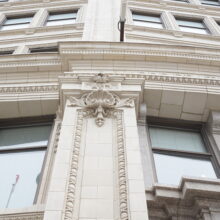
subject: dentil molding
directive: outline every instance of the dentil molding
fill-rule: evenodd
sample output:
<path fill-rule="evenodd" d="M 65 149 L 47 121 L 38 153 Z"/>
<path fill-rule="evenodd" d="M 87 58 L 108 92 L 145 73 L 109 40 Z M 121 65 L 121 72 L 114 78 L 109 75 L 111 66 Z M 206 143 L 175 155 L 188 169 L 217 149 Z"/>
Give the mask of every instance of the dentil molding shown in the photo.
<path fill-rule="evenodd" d="M 17 214 L 19 213 L 12 214 L 8 214 L 0 215 L 0 220 L 43 220 L 44 213 L 42 212 L 35 212 L 33 213 L 23 213 Z"/>

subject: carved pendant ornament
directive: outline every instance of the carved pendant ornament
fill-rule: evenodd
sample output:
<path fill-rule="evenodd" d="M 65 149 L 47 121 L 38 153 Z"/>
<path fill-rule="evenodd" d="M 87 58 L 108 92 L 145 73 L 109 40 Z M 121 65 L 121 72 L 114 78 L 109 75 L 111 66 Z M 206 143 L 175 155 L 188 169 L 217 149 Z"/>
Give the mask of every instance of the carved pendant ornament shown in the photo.
<path fill-rule="evenodd" d="M 105 91 L 101 89 L 88 93 L 84 94 L 80 99 L 74 98 L 76 97 L 71 97 L 69 98 L 70 102 L 70 106 L 74 106 L 83 107 L 90 111 L 91 111 L 91 115 L 96 118 L 95 121 L 97 125 L 97 126 L 102 127 L 105 121 L 105 117 L 108 117 L 111 110 L 122 107 L 133 107 L 134 103 L 133 99 L 129 98 L 121 99 L 116 95 L 107 91 Z"/>

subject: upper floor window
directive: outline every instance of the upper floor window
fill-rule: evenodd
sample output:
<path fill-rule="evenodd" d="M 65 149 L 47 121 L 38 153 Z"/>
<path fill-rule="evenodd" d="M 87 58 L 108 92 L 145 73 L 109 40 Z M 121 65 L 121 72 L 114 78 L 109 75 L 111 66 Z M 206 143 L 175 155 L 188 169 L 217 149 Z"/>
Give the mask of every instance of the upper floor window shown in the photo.
<path fill-rule="evenodd" d="M 220 1 L 218 0 L 201 0 L 202 5 L 203 4 L 208 5 L 220 6 Z"/>
<path fill-rule="evenodd" d="M 49 16 L 46 23 L 46 26 L 53 26 L 60 25 L 71 24 L 75 23 L 77 14 L 77 11 L 70 11 L 66 12 L 59 12 L 49 13 Z"/>
<path fill-rule="evenodd" d="M 1 30 L 8 30 L 24 28 L 28 27 L 31 21 L 33 16 L 31 15 L 26 15 L 28 16 L 12 17 L 7 17 L 1 26 Z"/>
<path fill-rule="evenodd" d="M 41 53 L 54 52 L 58 52 L 58 47 L 56 46 L 52 47 L 41 47 L 31 48 L 29 49 L 30 53 Z"/>
<path fill-rule="evenodd" d="M 149 129 L 156 170 L 157 174 L 158 182 L 168 184 L 173 184 L 178 185 L 180 181 L 182 176 L 206 177 L 207 178 L 218 178 L 213 167 L 213 158 L 207 149 L 199 132 L 191 130 L 181 130 L 176 128 L 156 127 L 151 126 Z"/>
<path fill-rule="evenodd" d="M 0 176 L 2 177 L 0 183 L 0 208 L 20 208 L 29 206 L 33 204 L 36 192 L 41 175 L 41 170 L 46 150 L 51 129 L 51 123 L 44 123 L 40 124 L 28 124 L 17 126 L 11 126 L 0 128 Z"/>
<path fill-rule="evenodd" d="M 190 20 L 180 18 L 176 18 L 176 20 L 181 30 L 184 31 L 194 33 L 204 34 L 208 34 L 209 33 L 204 23 L 202 22 L 204 21 L 200 21 Z"/>
<path fill-rule="evenodd" d="M 171 1 L 183 2 L 188 3 L 188 0 L 173 0 Z"/>
<path fill-rule="evenodd" d="M 133 15 L 133 21 L 135 25 L 138 25 L 148 27 L 159 28 L 163 28 L 163 25 L 162 20 L 160 16 L 160 15 L 143 14 L 138 14 L 140 13 L 133 12 L 132 17 Z"/>
<path fill-rule="evenodd" d="M 0 56 L 13 54 L 14 51 L 13 50 L 10 50 L 6 51 L 0 51 Z"/>

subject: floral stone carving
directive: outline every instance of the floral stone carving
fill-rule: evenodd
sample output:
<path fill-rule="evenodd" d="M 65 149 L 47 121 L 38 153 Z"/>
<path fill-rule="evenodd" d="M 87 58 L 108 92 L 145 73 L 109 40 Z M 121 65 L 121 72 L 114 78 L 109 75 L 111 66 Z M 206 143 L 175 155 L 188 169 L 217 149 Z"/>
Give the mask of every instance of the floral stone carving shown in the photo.
<path fill-rule="evenodd" d="M 109 117 L 108 116 L 111 110 L 122 107 L 133 107 L 134 103 L 133 99 L 130 98 L 120 99 L 120 97 L 114 94 L 104 90 L 100 89 L 100 90 L 93 91 L 89 93 L 84 94 L 80 99 L 78 99 L 74 97 L 70 97 L 69 99 L 71 103 L 70 106 L 76 106 L 83 107 L 90 111 L 90 114 L 94 117 L 96 117 L 95 121 L 97 125 L 97 126 L 102 127 L 105 121 L 105 117 Z"/>

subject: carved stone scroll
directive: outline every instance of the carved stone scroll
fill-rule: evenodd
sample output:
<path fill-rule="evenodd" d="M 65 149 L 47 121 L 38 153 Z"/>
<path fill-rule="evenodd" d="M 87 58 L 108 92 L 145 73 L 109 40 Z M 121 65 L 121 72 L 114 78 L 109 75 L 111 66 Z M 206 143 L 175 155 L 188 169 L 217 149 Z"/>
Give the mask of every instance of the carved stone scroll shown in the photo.
<path fill-rule="evenodd" d="M 101 127 L 104 123 L 105 119 L 104 118 L 108 116 L 110 111 L 121 107 L 133 107 L 134 105 L 133 99 L 129 98 L 124 99 L 120 99 L 119 96 L 116 95 L 107 91 L 101 90 L 96 90 L 98 91 L 93 91 L 89 93 L 84 94 L 80 99 L 78 99 L 74 97 L 70 97 L 69 99 L 71 103 L 70 106 L 76 106 L 83 107 L 86 109 L 91 110 L 92 117 L 96 117 L 95 121 L 98 126 Z"/>

